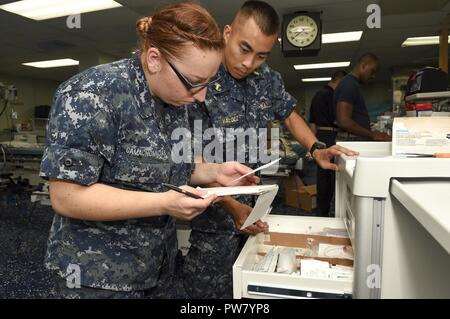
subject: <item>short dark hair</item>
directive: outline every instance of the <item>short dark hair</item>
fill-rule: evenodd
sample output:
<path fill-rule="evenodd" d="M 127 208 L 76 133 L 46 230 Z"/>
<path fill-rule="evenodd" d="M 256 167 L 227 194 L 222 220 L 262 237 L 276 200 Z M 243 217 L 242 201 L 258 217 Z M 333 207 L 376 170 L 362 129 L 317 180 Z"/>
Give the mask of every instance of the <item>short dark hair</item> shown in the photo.
<path fill-rule="evenodd" d="M 342 79 L 343 78 L 347 75 L 347 72 L 343 70 L 339 70 L 335 72 L 334 72 L 331 79 L 332 82 L 335 82 Z"/>
<path fill-rule="evenodd" d="M 270 36 L 278 33 L 280 22 L 279 17 L 277 13 L 273 7 L 267 3 L 263 1 L 258 1 L 253 0 L 249 1 L 246 1 L 241 7 L 236 16 L 236 18 L 240 17 L 247 18 L 253 18 L 264 35 Z"/>
<path fill-rule="evenodd" d="M 358 65 L 367 64 L 373 62 L 378 63 L 379 61 L 378 57 L 375 54 L 371 53 L 364 53 L 363 56 L 362 54 L 358 60 Z"/>

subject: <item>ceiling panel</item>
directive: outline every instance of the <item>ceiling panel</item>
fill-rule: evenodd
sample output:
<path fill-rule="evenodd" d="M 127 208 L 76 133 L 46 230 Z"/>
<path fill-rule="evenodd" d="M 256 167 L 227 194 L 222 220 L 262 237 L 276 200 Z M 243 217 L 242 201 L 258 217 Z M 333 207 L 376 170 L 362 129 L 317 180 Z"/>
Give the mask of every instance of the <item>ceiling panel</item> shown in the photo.
<path fill-rule="evenodd" d="M 349 60 L 354 62 L 360 54 L 370 51 L 380 56 L 382 63 L 381 76 L 377 77 L 378 82 L 389 80 L 390 71 L 394 67 L 404 65 L 437 64 L 437 46 L 401 48 L 401 44 L 406 37 L 437 34 L 442 21 L 450 12 L 449 1 L 441 0 L 398 0 L 394 1 L 356 0 L 279 0 L 269 2 L 282 14 L 300 10 L 321 10 L 324 33 L 365 30 L 360 42 L 323 45 L 322 49 L 317 57 L 283 58 L 278 43 L 270 56 L 268 61 L 271 66 L 282 73 L 288 88 L 295 88 L 299 86 L 300 78 L 306 76 L 327 76 L 335 70 L 314 70 L 298 72 L 293 69 L 293 64 Z M 65 17 L 38 22 L 0 10 L 0 28 L 2 35 L 0 39 L 0 73 L 18 74 L 22 76 L 63 81 L 78 71 L 76 67 L 60 68 L 43 70 L 21 66 L 21 63 L 35 60 L 82 56 L 98 53 L 105 54 L 117 59 L 128 56 L 136 44 L 135 23 L 139 17 L 173 1 L 163 0 L 118 0 L 124 7 L 82 14 L 81 19 L 81 29 L 68 29 Z M 243 2 L 236 0 L 202 0 L 201 3 L 211 12 L 221 27 L 232 21 L 235 13 Z M 368 30 L 366 26 L 367 4 L 379 3 L 382 11 L 381 30 Z M 11 2 L 11 0 L 0 0 L 0 4 Z"/>

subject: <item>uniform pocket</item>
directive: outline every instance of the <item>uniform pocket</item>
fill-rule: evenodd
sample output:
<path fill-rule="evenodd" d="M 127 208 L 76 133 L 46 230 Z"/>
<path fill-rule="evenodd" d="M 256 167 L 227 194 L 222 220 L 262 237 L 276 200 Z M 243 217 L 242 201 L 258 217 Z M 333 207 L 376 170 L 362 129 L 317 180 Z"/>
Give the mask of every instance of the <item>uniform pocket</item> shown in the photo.
<path fill-rule="evenodd" d="M 272 103 L 269 99 L 263 97 L 256 101 L 255 100 L 255 105 L 253 106 L 253 110 L 254 114 L 249 114 L 250 119 L 253 115 L 254 119 L 254 124 L 255 122 L 258 127 L 267 127 L 267 123 L 275 119 L 273 114 Z M 249 113 L 253 112 L 252 111 L 249 111 Z"/>

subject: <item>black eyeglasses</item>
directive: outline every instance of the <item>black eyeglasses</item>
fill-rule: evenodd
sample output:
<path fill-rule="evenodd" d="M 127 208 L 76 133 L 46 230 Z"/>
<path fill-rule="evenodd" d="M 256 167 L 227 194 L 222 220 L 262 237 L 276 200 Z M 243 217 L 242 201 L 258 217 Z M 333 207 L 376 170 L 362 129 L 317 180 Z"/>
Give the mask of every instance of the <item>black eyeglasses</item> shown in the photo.
<path fill-rule="evenodd" d="M 198 84 L 194 84 L 189 81 L 171 62 L 167 60 L 167 61 L 169 65 L 175 73 L 186 88 L 188 91 L 192 91 L 194 89 L 199 89 L 195 91 L 199 91 L 207 86 L 220 80 L 221 79 L 219 75 L 217 75 L 213 77 L 206 82 Z"/>

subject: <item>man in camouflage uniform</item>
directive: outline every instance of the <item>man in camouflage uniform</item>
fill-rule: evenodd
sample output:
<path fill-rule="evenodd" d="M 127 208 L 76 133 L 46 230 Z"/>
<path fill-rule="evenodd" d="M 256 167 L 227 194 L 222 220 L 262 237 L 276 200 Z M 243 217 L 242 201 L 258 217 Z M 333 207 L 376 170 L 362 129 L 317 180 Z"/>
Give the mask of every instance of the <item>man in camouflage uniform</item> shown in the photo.
<path fill-rule="evenodd" d="M 277 13 L 269 4 L 259 1 L 247 1 L 241 8 L 231 26 L 226 26 L 224 32 L 226 45 L 222 67 L 218 70 L 222 80 L 209 87 L 205 102 L 190 109 L 191 121 L 202 120 L 203 129 L 213 127 L 225 151 L 227 144 L 234 144 L 236 153 L 244 152 L 246 164 L 256 166 L 260 164 L 248 158 L 252 145 L 227 139 L 221 132 L 224 128 L 240 128 L 244 131 L 250 128 L 257 129 L 266 128 L 269 121 L 276 120 L 283 121 L 296 139 L 308 149 L 317 141 L 305 122 L 294 111 L 297 100 L 285 91 L 283 81 L 279 73 L 271 69 L 264 63 L 277 38 L 277 33 L 279 22 Z M 190 238 L 191 246 L 183 264 L 181 274 L 187 298 L 232 298 L 232 266 L 248 236 L 238 230 L 249 213 L 254 203 L 252 198 L 238 197 L 237 201 L 230 198 L 210 207 L 201 215 L 191 222 L 192 231 Z M 314 151 L 314 157 L 318 163 L 326 168 L 336 169 L 335 165 L 330 163 L 331 158 L 342 153 L 353 154 L 342 148 Z M 267 230 L 267 226 L 260 221 L 246 229 L 246 233 L 253 234 Z"/>
<path fill-rule="evenodd" d="M 257 134 L 261 134 L 260 128 L 266 129 L 269 119 L 284 120 L 294 109 L 296 100 L 285 91 L 280 75 L 264 65 L 244 79 L 245 83 L 237 83 L 225 69 L 222 65 L 219 72 L 222 80 L 210 90 L 203 106 L 199 105 L 191 109 L 193 118 L 197 120 L 202 119 L 203 126 L 216 128 L 215 132 L 223 146 L 223 154 L 227 153 L 227 144 L 233 143 L 235 147 L 229 147 L 228 152 L 231 148 L 236 154 L 245 154 L 246 165 L 252 167 L 258 166 L 259 162 L 250 161 L 250 154 L 258 154 L 259 150 L 252 150 L 253 145 L 237 143 L 237 137 L 230 141 L 223 134 L 225 129 L 255 129 Z M 210 207 L 201 215 L 191 221 L 190 249 L 183 266 L 183 275 L 185 288 L 190 298 L 232 298 L 230 294 L 232 286 L 231 267 L 247 238 L 248 237 L 235 228 L 235 221 L 224 208 L 224 204 L 218 204 Z M 249 206 L 236 204 L 241 210 L 250 211 L 250 206 L 254 206 L 255 198 L 246 196 L 238 196 L 236 200 Z M 202 140 L 206 145 L 209 140 Z"/>
<path fill-rule="evenodd" d="M 174 128 L 188 127 L 186 107 L 170 107 L 150 94 L 138 53 L 131 58 L 92 68 L 72 78 L 60 86 L 56 92 L 48 129 L 48 146 L 45 151 L 41 166 L 41 177 L 68 180 L 83 185 L 102 183 L 123 189 L 156 192 L 166 191 L 160 182 L 168 182 L 178 186 L 188 184 L 193 164 L 174 164 L 171 160 L 171 142 L 170 134 Z M 170 297 L 172 278 L 168 275 L 173 272 L 175 257 L 177 250 L 174 220 L 168 216 L 109 222 L 90 222 L 55 214 L 51 230 L 46 257 L 46 268 L 57 271 L 59 276 L 77 280 L 73 276 L 79 275 L 81 286 L 105 289 L 65 289 L 66 280 L 60 280 L 60 287 L 65 296 L 74 298 L 115 296 L 120 298 L 139 297 L 150 294 L 154 297 Z M 80 267 L 80 274 L 69 272 L 72 267 Z M 93 295 L 83 295 L 87 291 Z"/>

